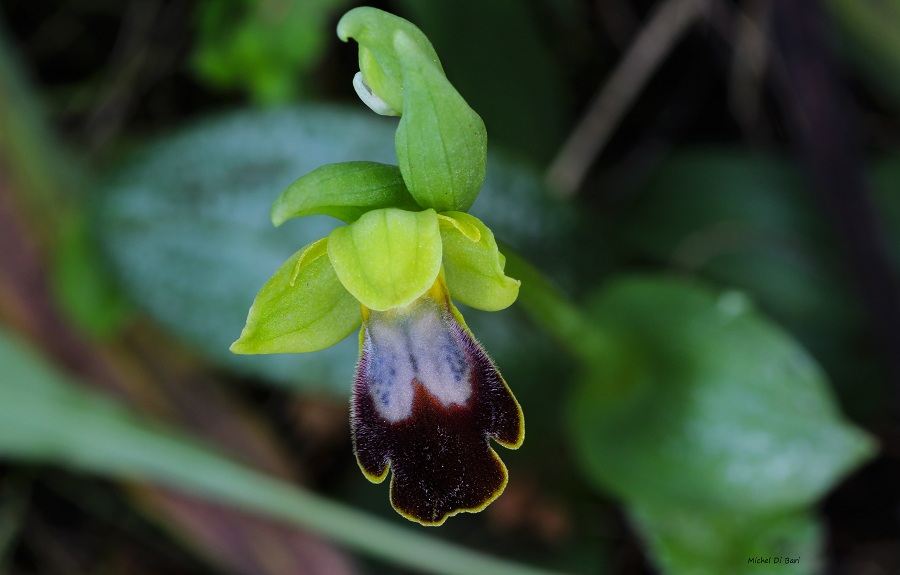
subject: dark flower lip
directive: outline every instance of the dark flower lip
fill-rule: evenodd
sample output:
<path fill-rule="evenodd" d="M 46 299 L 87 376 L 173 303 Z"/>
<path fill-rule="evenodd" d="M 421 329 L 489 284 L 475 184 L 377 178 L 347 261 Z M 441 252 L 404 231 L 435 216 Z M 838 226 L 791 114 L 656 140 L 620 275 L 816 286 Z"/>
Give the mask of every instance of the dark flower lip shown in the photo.
<path fill-rule="evenodd" d="M 400 514 L 423 525 L 437 526 L 456 513 L 481 511 L 504 491 L 508 477 L 506 468 L 490 444 L 490 438 L 510 449 L 517 449 L 525 439 L 522 410 L 494 364 L 466 327 L 443 288 L 431 290 L 398 318 L 373 315 L 366 318 L 361 337 L 361 354 L 351 401 L 351 420 L 354 449 L 360 469 L 371 482 L 381 483 L 391 469 L 390 499 L 393 506 Z M 444 364 L 423 367 L 422 352 L 438 350 L 437 358 Z M 406 412 L 385 402 L 384 392 L 411 406 Z M 451 392 L 445 392 L 432 380 L 436 374 L 450 380 Z M 376 322 L 383 321 L 394 323 L 383 337 Z M 385 384 L 386 374 L 401 374 Z M 424 349 L 413 341 L 427 340 Z M 464 360 L 464 370 L 454 364 Z M 431 333 L 436 325 L 443 332 Z M 391 343 L 390 349 L 384 350 L 384 342 Z M 420 333 L 427 327 L 429 334 Z"/>

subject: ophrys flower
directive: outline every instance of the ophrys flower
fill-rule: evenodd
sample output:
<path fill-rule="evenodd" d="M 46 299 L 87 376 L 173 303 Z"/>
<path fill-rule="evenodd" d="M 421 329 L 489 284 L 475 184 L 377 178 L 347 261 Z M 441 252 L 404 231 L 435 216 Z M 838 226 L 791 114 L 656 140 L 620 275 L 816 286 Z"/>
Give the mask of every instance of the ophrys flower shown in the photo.
<path fill-rule="evenodd" d="M 239 340 L 230 348 L 236 353 L 280 353 L 313 352 L 337 343 L 360 327 L 360 355 L 350 408 L 354 450 L 361 469 L 370 480 L 380 483 L 392 469 L 391 502 L 401 514 L 425 525 L 438 525 L 456 512 L 481 510 L 501 493 L 507 482 L 507 470 L 489 444 L 490 438 L 514 450 L 525 438 L 522 411 L 498 370 L 467 327 L 453 300 L 490 312 L 509 307 L 518 296 L 519 282 L 504 274 L 505 261 L 489 228 L 467 212 L 484 181 L 486 138 L 482 121 L 448 82 L 430 44 L 419 30 L 405 21 L 369 7 L 350 11 L 339 23 L 339 36 L 359 39 L 363 89 L 401 117 L 395 142 L 399 167 L 363 161 L 326 165 L 297 180 L 276 200 L 271 213 L 276 226 L 290 218 L 318 214 L 330 215 L 347 223 L 294 254 L 259 291 Z"/>
<path fill-rule="evenodd" d="M 394 207 L 366 211 L 360 218 L 295 253 L 263 287 L 250 310 L 246 326 L 232 350 L 237 353 L 311 352 L 333 345 L 360 327 L 360 357 L 353 393 L 351 422 L 355 452 L 361 468 L 369 479 L 380 483 L 392 468 L 391 502 L 400 513 L 424 524 L 439 524 L 455 512 L 479 510 L 499 495 L 506 483 L 506 469 L 488 444 L 488 437 L 511 449 L 520 446 L 524 435 L 522 411 L 494 364 L 470 332 L 450 297 L 482 310 L 502 310 L 515 301 L 520 283 L 503 274 L 503 258 L 489 229 L 475 217 L 458 211 L 439 214 L 430 209 L 413 212 Z M 377 170 L 390 169 L 376 165 L 366 167 Z"/>

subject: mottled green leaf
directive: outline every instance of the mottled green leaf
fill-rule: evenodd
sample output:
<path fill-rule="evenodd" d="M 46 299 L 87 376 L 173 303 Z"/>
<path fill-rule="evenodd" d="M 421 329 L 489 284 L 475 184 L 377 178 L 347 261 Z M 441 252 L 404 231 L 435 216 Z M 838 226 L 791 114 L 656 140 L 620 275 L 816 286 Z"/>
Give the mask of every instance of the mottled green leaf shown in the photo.
<path fill-rule="evenodd" d="M 858 414 L 878 392 L 871 386 L 862 394 L 859 387 L 875 380 L 869 372 L 870 358 L 856 351 L 861 334 L 862 310 L 845 273 L 834 237 L 798 166 L 783 158 L 740 150 L 696 148 L 676 152 L 655 170 L 644 187 L 629 200 L 629 206 L 608 223 L 611 229 L 634 257 L 653 260 L 669 267 L 748 292 L 762 310 L 793 333 L 825 367 L 850 411 Z"/>
<path fill-rule="evenodd" d="M 328 255 L 341 282 L 352 295 L 367 307 L 381 311 L 410 304 L 433 285 L 440 269 L 442 249 L 437 217 L 433 210 L 414 212 L 391 208 L 368 212 L 351 225 L 337 228 L 329 236 Z"/>
<path fill-rule="evenodd" d="M 331 106 L 308 104 L 298 108 L 263 111 L 240 111 L 205 119 L 142 146 L 120 163 L 99 189 L 94 225 L 117 278 L 130 299 L 165 329 L 216 363 L 241 373 L 257 375 L 269 381 L 305 389 L 320 389 L 345 397 L 352 382 L 359 343 L 350 338 L 314 354 L 233 355 L 228 349 L 245 324 L 247 313 L 260 287 L 301 247 L 328 235 L 339 221 L 323 216 L 305 217 L 301 224 L 273 228 L 269 215 L 273 199 L 298 177 L 324 164 L 360 159 L 385 163 L 393 161 L 391 123 L 365 112 Z"/>
<path fill-rule="evenodd" d="M 630 245 L 654 257 L 669 258 L 691 258 L 690 250 L 714 246 L 698 243 L 703 232 L 719 232 L 717 239 L 724 249 L 732 247 L 736 240 L 746 244 L 754 240 L 759 248 L 769 247 L 761 241 L 766 238 L 773 244 L 810 238 L 821 240 L 828 232 L 817 212 L 817 205 L 806 188 L 806 182 L 798 166 L 780 157 L 726 148 L 692 148 L 677 151 L 654 169 L 639 192 L 632 197 L 619 219 L 612 223 Z M 686 243 L 693 235 L 696 239 L 693 246 Z M 786 237 L 789 232 L 799 235 L 795 238 Z"/>
<path fill-rule="evenodd" d="M 403 113 L 396 133 L 395 146 L 401 172 L 411 194 L 420 205 L 440 211 L 467 211 L 475 200 L 485 179 L 487 134 L 481 118 L 467 104 L 442 73 L 406 34 L 399 32 L 393 38 L 397 51 L 401 56 L 404 92 Z"/>
<path fill-rule="evenodd" d="M 675 279 L 620 279 L 601 292 L 590 311 L 599 328 L 629 345 L 630 353 L 621 353 L 591 367 L 571 398 L 570 411 L 571 433 L 580 459 L 589 478 L 632 504 L 690 506 L 694 509 L 768 515 L 813 504 L 846 474 L 874 454 L 874 441 L 841 417 L 821 369 L 790 337 L 756 313 L 744 295 L 736 292 L 716 293 L 697 284 Z"/>
<path fill-rule="evenodd" d="M 734 514 L 711 514 L 689 507 L 674 506 L 666 508 L 636 506 L 629 513 L 636 527 L 648 545 L 654 561 L 666 575 L 715 575 L 719 574 L 746 575 L 806 575 L 820 572 L 823 529 L 810 513 L 794 511 L 763 517 Z"/>
<path fill-rule="evenodd" d="M 395 160 L 392 144 L 395 123 L 362 110 L 306 103 L 302 107 L 273 110 L 235 112 L 199 121 L 140 147 L 121 162 L 99 190 L 93 224 L 115 278 L 131 301 L 169 333 L 221 366 L 273 382 L 308 389 L 324 389 L 345 397 L 352 382 L 359 344 L 350 337 L 330 348 L 311 354 L 235 355 L 227 350 L 246 322 L 247 311 L 259 289 L 298 248 L 328 235 L 339 221 L 321 216 L 312 216 L 274 229 L 268 216 L 273 199 L 299 176 L 325 164 L 359 159 L 387 163 Z M 572 234 L 577 221 L 570 207 L 544 194 L 538 172 L 528 164 L 511 161 L 497 151 L 492 155 L 486 184 L 471 212 L 491 227 L 496 236 L 558 273 L 570 268 L 560 254 L 573 254 Z M 473 310 L 465 317 L 499 360 L 519 352 L 522 328 L 500 325 L 516 313 L 488 314 Z M 479 313 L 486 317 L 476 329 Z"/>
<path fill-rule="evenodd" d="M 354 161 L 325 165 L 301 177 L 289 186 L 273 203 L 271 217 L 274 225 L 279 226 L 290 218 L 314 215 L 329 215 L 350 224 L 364 213 L 373 209 L 392 207 L 416 211 L 419 207 L 407 190 L 397 166 L 365 161 Z"/>
<path fill-rule="evenodd" d="M 443 248 L 443 263 L 447 285 L 453 299 L 469 306 L 488 311 L 496 311 L 510 306 L 517 299 L 520 282 L 505 275 L 503 255 L 499 251 L 493 233 L 479 220 L 473 216 L 460 212 L 446 212 L 438 215 Z"/>
<path fill-rule="evenodd" d="M 305 247 L 288 259 L 260 290 L 250 309 L 246 324 L 239 338 L 230 348 L 232 352 L 242 354 L 314 352 L 328 347 L 342 340 L 361 325 L 360 304 L 340 283 L 327 256 L 327 240 L 323 239 Z"/>
<path fill-rule="evenodd" d="M 651 257 L 682 269 L 698 272 L 711 279 L 749 291 L 760 304 L 780 321 L 814 334 L 847 329 L 848 316 L 852 317 L 854 306 L 833 262 L 827 258 L 830 238 L 820 211 L 809 192 L 799 167 L 779 158 L 737 150 L 691 149 L 674 154 L 658 167 L 628 208 L 611 223 L 626 245 L 644 257 Z"/>

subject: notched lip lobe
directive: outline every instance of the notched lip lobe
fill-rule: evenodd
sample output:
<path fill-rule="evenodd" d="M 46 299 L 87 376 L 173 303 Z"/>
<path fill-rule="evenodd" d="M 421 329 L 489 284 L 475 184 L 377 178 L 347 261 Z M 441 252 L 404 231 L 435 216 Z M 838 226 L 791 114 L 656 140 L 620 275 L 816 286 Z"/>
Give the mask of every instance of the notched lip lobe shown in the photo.
<path fill-rule="evenodd" d="M 426 387 L 414 379 L 413 384 L 415 391 L 413 409 L 413 415 L 405 420 L 391 423 L 384 420 L 388 424 L 394 426 L 402 424 L 413 425 L 412 418 L 423 417 L 421 413 L 434 413 L 434 409 L 448 416 L 463 416 L 465 412 L 472 412 L 472 396 L 463 404 L 453 403 L 446 405 L 428 391 Z M 426 527 L 437 527 L 443 525 L 447 519 L 461 513 L 477 513 L 484 509 L 502 494 L 508 481 L 508 474 L 505 466 L 497 454 L 490 448 L 489 440 L 484 438 L 494 458 L 503 470 L 504 480 L 500 488 L 481 504 L 476 506 L 451 510 L 435 520 L 431 520 L 408 513 L 401 509 L 395 502 L 391 490 L 390 501 L 395 511 L 405 518 Z M 379 482 L 383 481 L 392 463 L 389 459 L 385 473 Z M 393 488 L 394 477 L 392 474 L 391 483 Z"/>
<path fill-rule="evenodd" d="M 461 415 L 462 411 L 471 411 L 471 398 L 464 404 L 453 403 L 449 405 L 445 405 L 436 397 L 429 392 L 418 380 L 414 379 L 413 384 L 415 391 L 412 415 L 402 420 L 392 422 L 383 416 L 378 415 L 378 420 L 381 425 L 397 428 L 403 426 L 409 426 L 414 424 L 413 419 L 419 417 L 417 411 L 421 412 L 423 405 L 425 401 L 431 409 L 440 409 L 451 414 Z M 361 463 L 357 460 L 362 472 L 369 481 L 376 484 L 382 483 L 386 477 L 391 467 L 392 462 L 389 458 L 381 474 L 373 474 L 362 467 Z"/>
<path fill-rule="evenodd" d="M 393 469 L 390 485 L 390 500 L 394 510 L 407 519 L 425 526 L 441 526 L 448 518 L 461 513 L 476 513 L 484 509 L 501 495 L 508 482 L 508 470 L 490 443 L 492 436 L 484 435 L 484 456 L 488 456 L 490 463 L 484 468 L 493 468 L 494 472 L 493 488 L 489 492 L 470 500 L 469 505 L 462 505 L 454 508 L 453 505 L 441 505 L 440 498 L 432 506 L 432 513 L 424 512 L 416 513 L 407 508 L 395 498 L 395 486 L 398 480 L 397 469 L 392 458 L 388 458 L 381 474 L 375 475 L 363 470 L 367 478 L 374 483 L 381 483 L 386 477 L 389 470 Z M 457 435 L 453 430 L 462 427 L 466 428 L 475 427 L 467 419 L 477 417 L 475 410 L 476 403 L 474 394 L 465 403 L 445 405 L 416 380 L 412 382 L 416 389 L 412 415 L 400 421 L 392 422 L 378 415 L 379 425 L 398 434 L 409 433 L 424 426 L 441 436 L 446 441 Z M 420 435 L 424 442 L 425 450 L 433 454 L 438 453 L 429 447 L 442 444 L 427 434 Z M 438 458 L 425 474 L 445 468 Z M 407 477 L 400 483 L 408 483 L 408 476 L 416 474 L 407 471 Z M 452 449 L 448 463 L 452 466 Z M 372 398 L 367 396 L 366 401 L 373 402 Z M 445 432 L 439 429 L 446 425 Z"/>
<path fill-rule="evenodd" d="M 413 386 L 413 398 L 407 416 L 396 421 L 380 414 L 367 375 L 368 354 L 374 352 L 369 346 L 368 329 L 361 330 L 360 340 L 362 350 L 353 397 L 354 445 L 358 463 L 365 477 L 372 483 L 382 483 L 391 471 L 390 501 L 395 511 L 406 519 L 425 526 L 439 526 L 456 514 L 480 512 L 500 496 L 508 483 L 508 471 L 491 440 L 508 449 L 518 449 L 524 441 L 524 424 L 522 408 L 490 357 L 468 330 L 459 314 L 448 301 L 442 314 L 471 369 L 468 376 L 472 393 L 462 401 L 447 403 L 414 376 L 408 384 Z M 481 432 L 480 438 L 472 434 L 476 429 Z"/>

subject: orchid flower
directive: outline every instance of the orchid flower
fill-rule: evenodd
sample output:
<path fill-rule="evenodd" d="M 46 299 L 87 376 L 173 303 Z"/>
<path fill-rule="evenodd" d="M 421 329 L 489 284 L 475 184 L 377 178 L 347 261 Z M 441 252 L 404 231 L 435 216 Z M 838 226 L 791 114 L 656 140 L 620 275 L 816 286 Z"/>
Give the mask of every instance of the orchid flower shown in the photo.
<path fill-rule="evenodd" d="M 392 471 L 390 498 L 395 509 L 404 516 L 425 525 L 439 525 L 456 512 L 479 511 L 501 494 L 507 482 L 507 471 L 488 440 L 515 450 L 525 438 L 522 410 L 494 363 L 470 331 L 453 301 L 487 311 L 503 310 L 516 300 L 520 282 L 504 274 L 505 261 L 488 226 L 467 212 L 482 186 L 485 172 L 486 137 L 482 121 L 448 82 L 428 39 L 409 22 L 370 7 L 348 11 L 338 26 L 339 37 L 359 40 L 361 72 L 353 81 L 365 102 L 378 112 L 401 116 L 395 140 L 399 166 L 367 162 L 347 162 L 323 166 L 294 182 L 274 203 L 271 217 L 276 226 L 294 217 L 325 213 L 347 223 L 295 253 L 261 289 L 250 310 L 244 331 L 231 348 L 234 353 L 293 353 L 318 351 L 336 343 L 359 328 L 360 354 L 351 401 L 351 427 L 355 455 L 365 477 L 378 484 Z"/>

